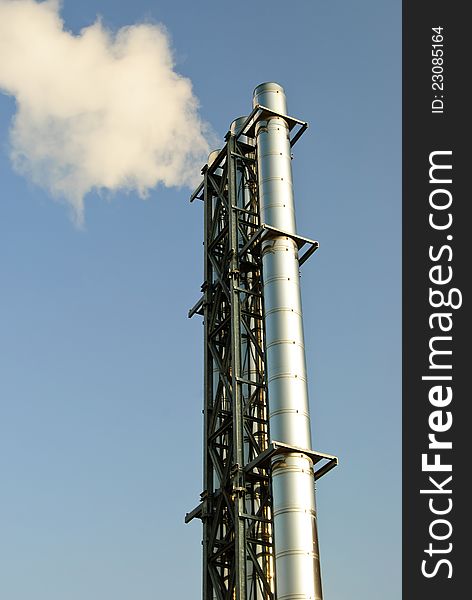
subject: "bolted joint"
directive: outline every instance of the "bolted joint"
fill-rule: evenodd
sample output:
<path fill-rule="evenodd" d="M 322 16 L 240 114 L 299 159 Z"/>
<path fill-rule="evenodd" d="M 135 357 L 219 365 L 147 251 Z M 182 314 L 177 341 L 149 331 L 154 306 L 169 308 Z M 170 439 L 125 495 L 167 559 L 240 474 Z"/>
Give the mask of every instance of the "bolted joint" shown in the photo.
<path fill-rule="evenodd" d="M 231 269 L 229 272 L 229 277 L 233 279 L 235 282 L 239 281 L 240 274 L 240 270 L 238 269 Z"/>
<path fill-rule="evenodd" d="M 239 464 L 235 464 L 231 470 L 231 475 L 233 479 L 232 484 L 232 493 L 236 495 L 236 494 L 241 495 L 246 492 L 245 479 L 244 475 L 244 471 Z"/>

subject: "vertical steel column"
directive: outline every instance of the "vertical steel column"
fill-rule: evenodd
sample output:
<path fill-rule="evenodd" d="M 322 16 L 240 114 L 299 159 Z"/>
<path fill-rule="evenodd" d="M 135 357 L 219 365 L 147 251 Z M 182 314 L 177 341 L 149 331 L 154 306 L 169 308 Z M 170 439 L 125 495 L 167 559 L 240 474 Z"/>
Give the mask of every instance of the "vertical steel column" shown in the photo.
<path fill-rule="evenodd" d="M 210 448 L 205 446 L 203 456 L 203 481 L 205 493 L 202 497 L 203 508 L 202 512 L 203 534 L 202 544 L 203 548 L 203 563 L 202 596 L 203 600 L 213 599 L 213 588 L 208 566 L 209 546 L 212 522 L 207 518 L 211 511 L 211 505 L 212 499 L 211 494 L 214 488 L 214 471 L 210 454 Z M 210 422 L 213 410 L 214 386 L 218 384 L 214 377 L 214 368 L 212 356 L 207 344 L 204 344 L 204 388 L 205 392 L 204 401 L 204 427 L 203 436 L 206 441 L 211 433 Z M 212 221 L 212 208 L 213 200 L 210 193 L 207 179 L 208 175 L 204 173 L 204 240 L 210 240 Z M 204 339 L 208 339 L 209 331 L 209 308 L 211 296 L 211 286 L 206 286 L 203 305 L 205 317 L 204 322 Z M 204 281 L 213 281 L 213 268 L 207 252 L 205 253 L 204 270 Z"/>
<path fill-rule="evenodd" d="M 298 246 L 290 235 L 296 235 L 291 166 L 291 152 L 288 123 L 280 116 L 268 116 L 256 124 L 256 136 L 260 209 L 262 222 L 284 231 L 287 235 L 271 232 L 262 242 L 263 285 L 264 289 L 266 354 L 270 433 L 271 440 L 306 449 L 311 449 L 311 439 L 299 277 Z M 290 452 L 272 458 L 272 487 L 277 600 L 322 600 L 316 520 L 313 462 L 305 453 Z M 261 105 L 281 115 L 287 115 L 284 89 L 274 82 L 258 85 L 254 92 L 254 106 Z"/>
<path fill-rule="evenodd" d="M 230 135 L 227 145 L 229 224 L 230 269 L 229 269 L 231 300 L 232 360 L 233 420 L 233 452 L 234 459 L 233 474 L 234 514 L 236 589 L 235 600 L 246 600 L 246 550 L 244 513 L 245 515 L 244 454 L 244 436 L 243 403 L 241 376 L 241 324 L 239 286 L 239 260 L 237 196 L 237 177 L 235 163 L 232 155 L 236 152 L 234 135 Z"/>

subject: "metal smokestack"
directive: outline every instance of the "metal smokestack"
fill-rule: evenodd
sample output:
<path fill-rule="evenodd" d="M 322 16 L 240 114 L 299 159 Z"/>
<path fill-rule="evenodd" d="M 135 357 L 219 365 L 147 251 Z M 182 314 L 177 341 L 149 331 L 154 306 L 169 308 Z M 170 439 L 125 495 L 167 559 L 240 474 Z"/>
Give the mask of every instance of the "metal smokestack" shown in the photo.
<path fill-rule="evenodd" d="M 311 449 L 311 436 L 299 276 L 298 246 L 293 238 L 271 230 L 262 243 L 263 282 L 265 313 L 265 334 L 270 434 L 270 440 L 306 449 Z M 290 452 L 272 458 L 272 484 L 276 584 L 277 600 L 322 600 L 315 499 L 313 463 L 310 457 L 302 452 Z M 261 222 L 296 236 L 291 163 L 291 151 L 288 122 L 282 117 L 270 115 L 256 124 L 256 137 L 259 195 Z M 287 115 L 284 89 L 276 83 L 263 83 L 254 90 L 253 107 L 260 105 L 282 115 Z"/>
<path fill-rule="evenodd" d="M 201 297 L 189 311 L 189 318 L 198 313 L 204 317 L 204 485 L 199 504 L 185 516 L 186 523 L 199 517 L 203 526 L 203 600 L 322 600 L 316 519 L 314 482 L 338 464 L 337 457 L 312 450 L 299 279 L 299 268 L 318 248 L 318 243 L 296 233 L 291 166 L 291 148 L 307 128 L 307 123 L 287 115 L 284 89 L 276 83 L 263 83 L 255 89 L 252 114 L 233 120 L 223 148 L 212 153 L 202 170 L 203 180 L 190 198 L 204 201 L 204 279 Z"/>

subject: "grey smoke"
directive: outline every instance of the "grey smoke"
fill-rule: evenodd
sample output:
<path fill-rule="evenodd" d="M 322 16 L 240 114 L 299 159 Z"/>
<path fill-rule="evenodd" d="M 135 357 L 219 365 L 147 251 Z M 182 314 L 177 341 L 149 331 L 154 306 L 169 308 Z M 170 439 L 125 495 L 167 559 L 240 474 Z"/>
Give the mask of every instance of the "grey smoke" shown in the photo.
<path fill-rule="evenodd" d="M 99 20 L 75 35 L 65 30 L 60 15 L 60 1 L 37 2 L 33 0 L 0 0 L 0 90 L 16 99 L 16 111 L 10 130 L 11 159 L 15 169 L 49 191 L 53 196 L 68 201 L 79 224 L 84 217 L 84 196 L 92 190 L 133 190 L 143 197 L 159 183 L 169 186 L 192 186 L 198 181 L 199 171 L 208 153 L 209 126 L 198 116 L 198 103 L 189 80 L 176 72 L 168 33 L 162 25 L 141 24 L 125 27 L 114 33 L 107 31 Z"/>

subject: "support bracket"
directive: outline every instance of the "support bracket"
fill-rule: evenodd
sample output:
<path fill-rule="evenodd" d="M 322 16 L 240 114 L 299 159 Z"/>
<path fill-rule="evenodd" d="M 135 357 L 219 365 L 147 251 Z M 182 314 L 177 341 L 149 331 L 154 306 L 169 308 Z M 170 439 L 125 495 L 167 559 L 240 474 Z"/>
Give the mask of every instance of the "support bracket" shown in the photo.
<path fill-rule="evenodd" d="M 246 465 L 245 469 L 248 473 L 252 471 L 256 468 L 263 468 L 267 469 L 270 465 L 272 458 L 278 455 L 283 455 L 291 453 L 300 453 L 309 457 L 313 462 L 315 481 L 324 475 L 339 464 L 336 456 L 283 443 L 278 441 L 274 441 L 269 444 L 267 449 L 260 454 L 252 461 Z M 317 468 L 318 463 L 323 463 Z"/>
<path fill-rule="evenodd" d="M 296 242 L 299 251 L 306 245 L 310 246 L 299 258 L 299 265 L 301 266 L 319 247 L 319 242 L 315 240 L 294 234 L 266 224 L 261 224 L 261 225 L 244 246 L 240 249 L 239 254 L 242 257 L 251 247 L 257 243 L 260 243 L 269 237 L 274 234 L 288 237 L 292 239 Z"/>

